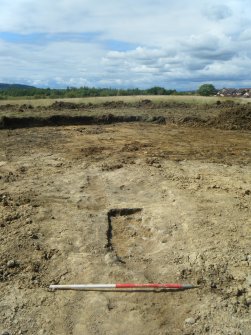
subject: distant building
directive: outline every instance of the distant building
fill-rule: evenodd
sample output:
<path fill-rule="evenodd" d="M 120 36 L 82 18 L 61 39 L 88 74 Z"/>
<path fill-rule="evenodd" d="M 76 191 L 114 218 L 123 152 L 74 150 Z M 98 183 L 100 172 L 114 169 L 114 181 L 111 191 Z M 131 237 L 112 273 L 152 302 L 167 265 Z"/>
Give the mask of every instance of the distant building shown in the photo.
<path fill-rule="evenodd" d="M 251 88 L 241 88 L 237 89 L 233 88 L 223 88 L 223 89 L 218 91 L 217 96 L 226 97 L 236 97 L 251 98 Z"/>

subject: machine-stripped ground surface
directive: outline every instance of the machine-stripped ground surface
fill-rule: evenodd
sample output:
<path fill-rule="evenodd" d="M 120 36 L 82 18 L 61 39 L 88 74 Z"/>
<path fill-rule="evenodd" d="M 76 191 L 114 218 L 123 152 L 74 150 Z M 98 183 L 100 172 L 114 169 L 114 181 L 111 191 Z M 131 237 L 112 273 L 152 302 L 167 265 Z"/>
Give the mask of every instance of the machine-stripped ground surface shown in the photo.
<path fill-rule="evenodd" d="M 134 124 L 48 127 L 10 130 L 1 130 L 0 175 L 0 245 L 1 256 L 0 271 L 0 331 L 7 331 L 11 334 L 75 334 L 108 334 L 160 335 L 205 334 L 251 335 L 250 311 L 251 299 L 251 132 L 187 127 L 175 125 Z M 51 292 L 47 289 L 50 284 L 87 283 L 112 283 L 116 282 L 174 282 L 198 284 L 200 288 L 184 291 L 131 292 L 61 291 Z"/>

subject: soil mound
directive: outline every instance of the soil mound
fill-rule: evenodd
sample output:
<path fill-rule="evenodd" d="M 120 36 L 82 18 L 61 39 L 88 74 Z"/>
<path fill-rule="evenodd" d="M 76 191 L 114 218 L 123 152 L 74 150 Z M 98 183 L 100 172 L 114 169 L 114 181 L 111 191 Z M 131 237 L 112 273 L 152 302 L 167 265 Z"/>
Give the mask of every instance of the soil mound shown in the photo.
<path fill-rule="evenodd" d="M 156 104 L 151 100 L 147 99 L 143 99 L 145 100 L 141 100 L 133 103 L 132 104 L 131 106 L 135 108 L 146 108 L 151 109 L 156 108 Z"/>
<path fill-rule="evenodd" d="M 75 109 L 73 110 L 79 109 L 80 105 L 81 104 L 78 104 L 70 102 L 59 101 L 55 101 L 50 107 L 52 109 L 58 110 L 69 109 Z"/>
<path fill-rule="evenodd" d="M 8 104 L 3 104 L 5 105 L 0 105 L 0 111 L 13 110 L 19 109 L 18 108 L 19 106 L 18 105 Z"/>
<path fill-rule="evenodd" d="M 178 121 L 179 124 L 184 124 L 194 126 L 198 126 L 204 124 L 206 121 L 198 117 L 194 116 L 185 116 L 181 118 Z"/>
<path fill-rule="evenodd" d="M 178 108 L 182 108 L 186 109 L 191 108 L 191 104 L 186 103 L 182 102 L 169 101 L 165 102 L 154 102 L 148 99 L 144 99 L 136 102 L 125 102 L 121 100 L 117 101 L 107 101 L 96 104 L 90 103 L 75 103 L 63 101 L 55 101 L 50 107 L 51 110 L 78 110 L 88 108 L 102 107 L 106 109 L 128 108 L 132 107 L 133 108 L 141 108 L 146 109 L 165 108 L 169 109 Z"/>
<path fill-rule="evenodd" d="M 224 111 L 220 113 L 218 117 L 211 121 L 210 124 L 218 128 L 236 130 L 251 130 L 251 108 L 248 106 L 244 105 L 234 109 Z"/>
<path fill-rule="evenodd" d="M 231 100 L 227 100 L 223 101 L 218 100 L 215 104 L 220 108 L 232 108 L 236 106 L 239 106 L 240 104 L 241 103 Z"/>
<path fill-rule="evenodd" d="M 123 101 L 107 101 L 101 104 L 102 107 L 111 108 L 117 108 L 126 107 L 129 105 Z"/>

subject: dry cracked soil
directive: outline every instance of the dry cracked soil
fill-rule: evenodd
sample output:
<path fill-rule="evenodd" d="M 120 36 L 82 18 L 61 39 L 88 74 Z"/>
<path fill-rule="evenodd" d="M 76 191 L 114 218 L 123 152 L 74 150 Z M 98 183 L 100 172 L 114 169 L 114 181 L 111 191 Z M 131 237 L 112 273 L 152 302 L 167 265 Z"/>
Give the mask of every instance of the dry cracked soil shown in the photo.
<path fill-rule="evenodd" d="M 251 301 L 251 133 L 247 131 L 234 131 L 209 128 L 194 128 L 182 126 L 135 123 L 131 124 L 50 127 L 7 130 L 1 130 L 0 169 L 0 330 L 1 334 L 72 334 L 76 335 L 89 334 L 112 335 L 119 334 L 184 335 L 201 334 L 251 335 L 250 305 Z M 200 287 L 183 291 L 168 290 L 146 291 L 51 291 L 47 288 L 52 284 L 111 283 L 117 282 L 163 283 L 168 282 L 191 283 Z"/>

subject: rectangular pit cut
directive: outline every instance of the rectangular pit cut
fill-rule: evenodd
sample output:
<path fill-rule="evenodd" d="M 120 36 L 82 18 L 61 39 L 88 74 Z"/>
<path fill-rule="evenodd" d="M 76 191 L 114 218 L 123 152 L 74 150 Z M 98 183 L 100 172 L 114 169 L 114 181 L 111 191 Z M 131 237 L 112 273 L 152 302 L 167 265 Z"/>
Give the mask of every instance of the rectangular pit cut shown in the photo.
<path fill-rule="evenodd" d="M 115 252 L 117 256 L 123 260 L 125 260 L 131 257 L 138 257 L 143 256 L 147 249 L 147 245 L 148 241 L 152 234 L 149 228 L 143 226 L 142 221 L 142 208 L 125 208 L 121 209 L 111 209 L 108 213 L 107 245 L 108 249 Z"/>

